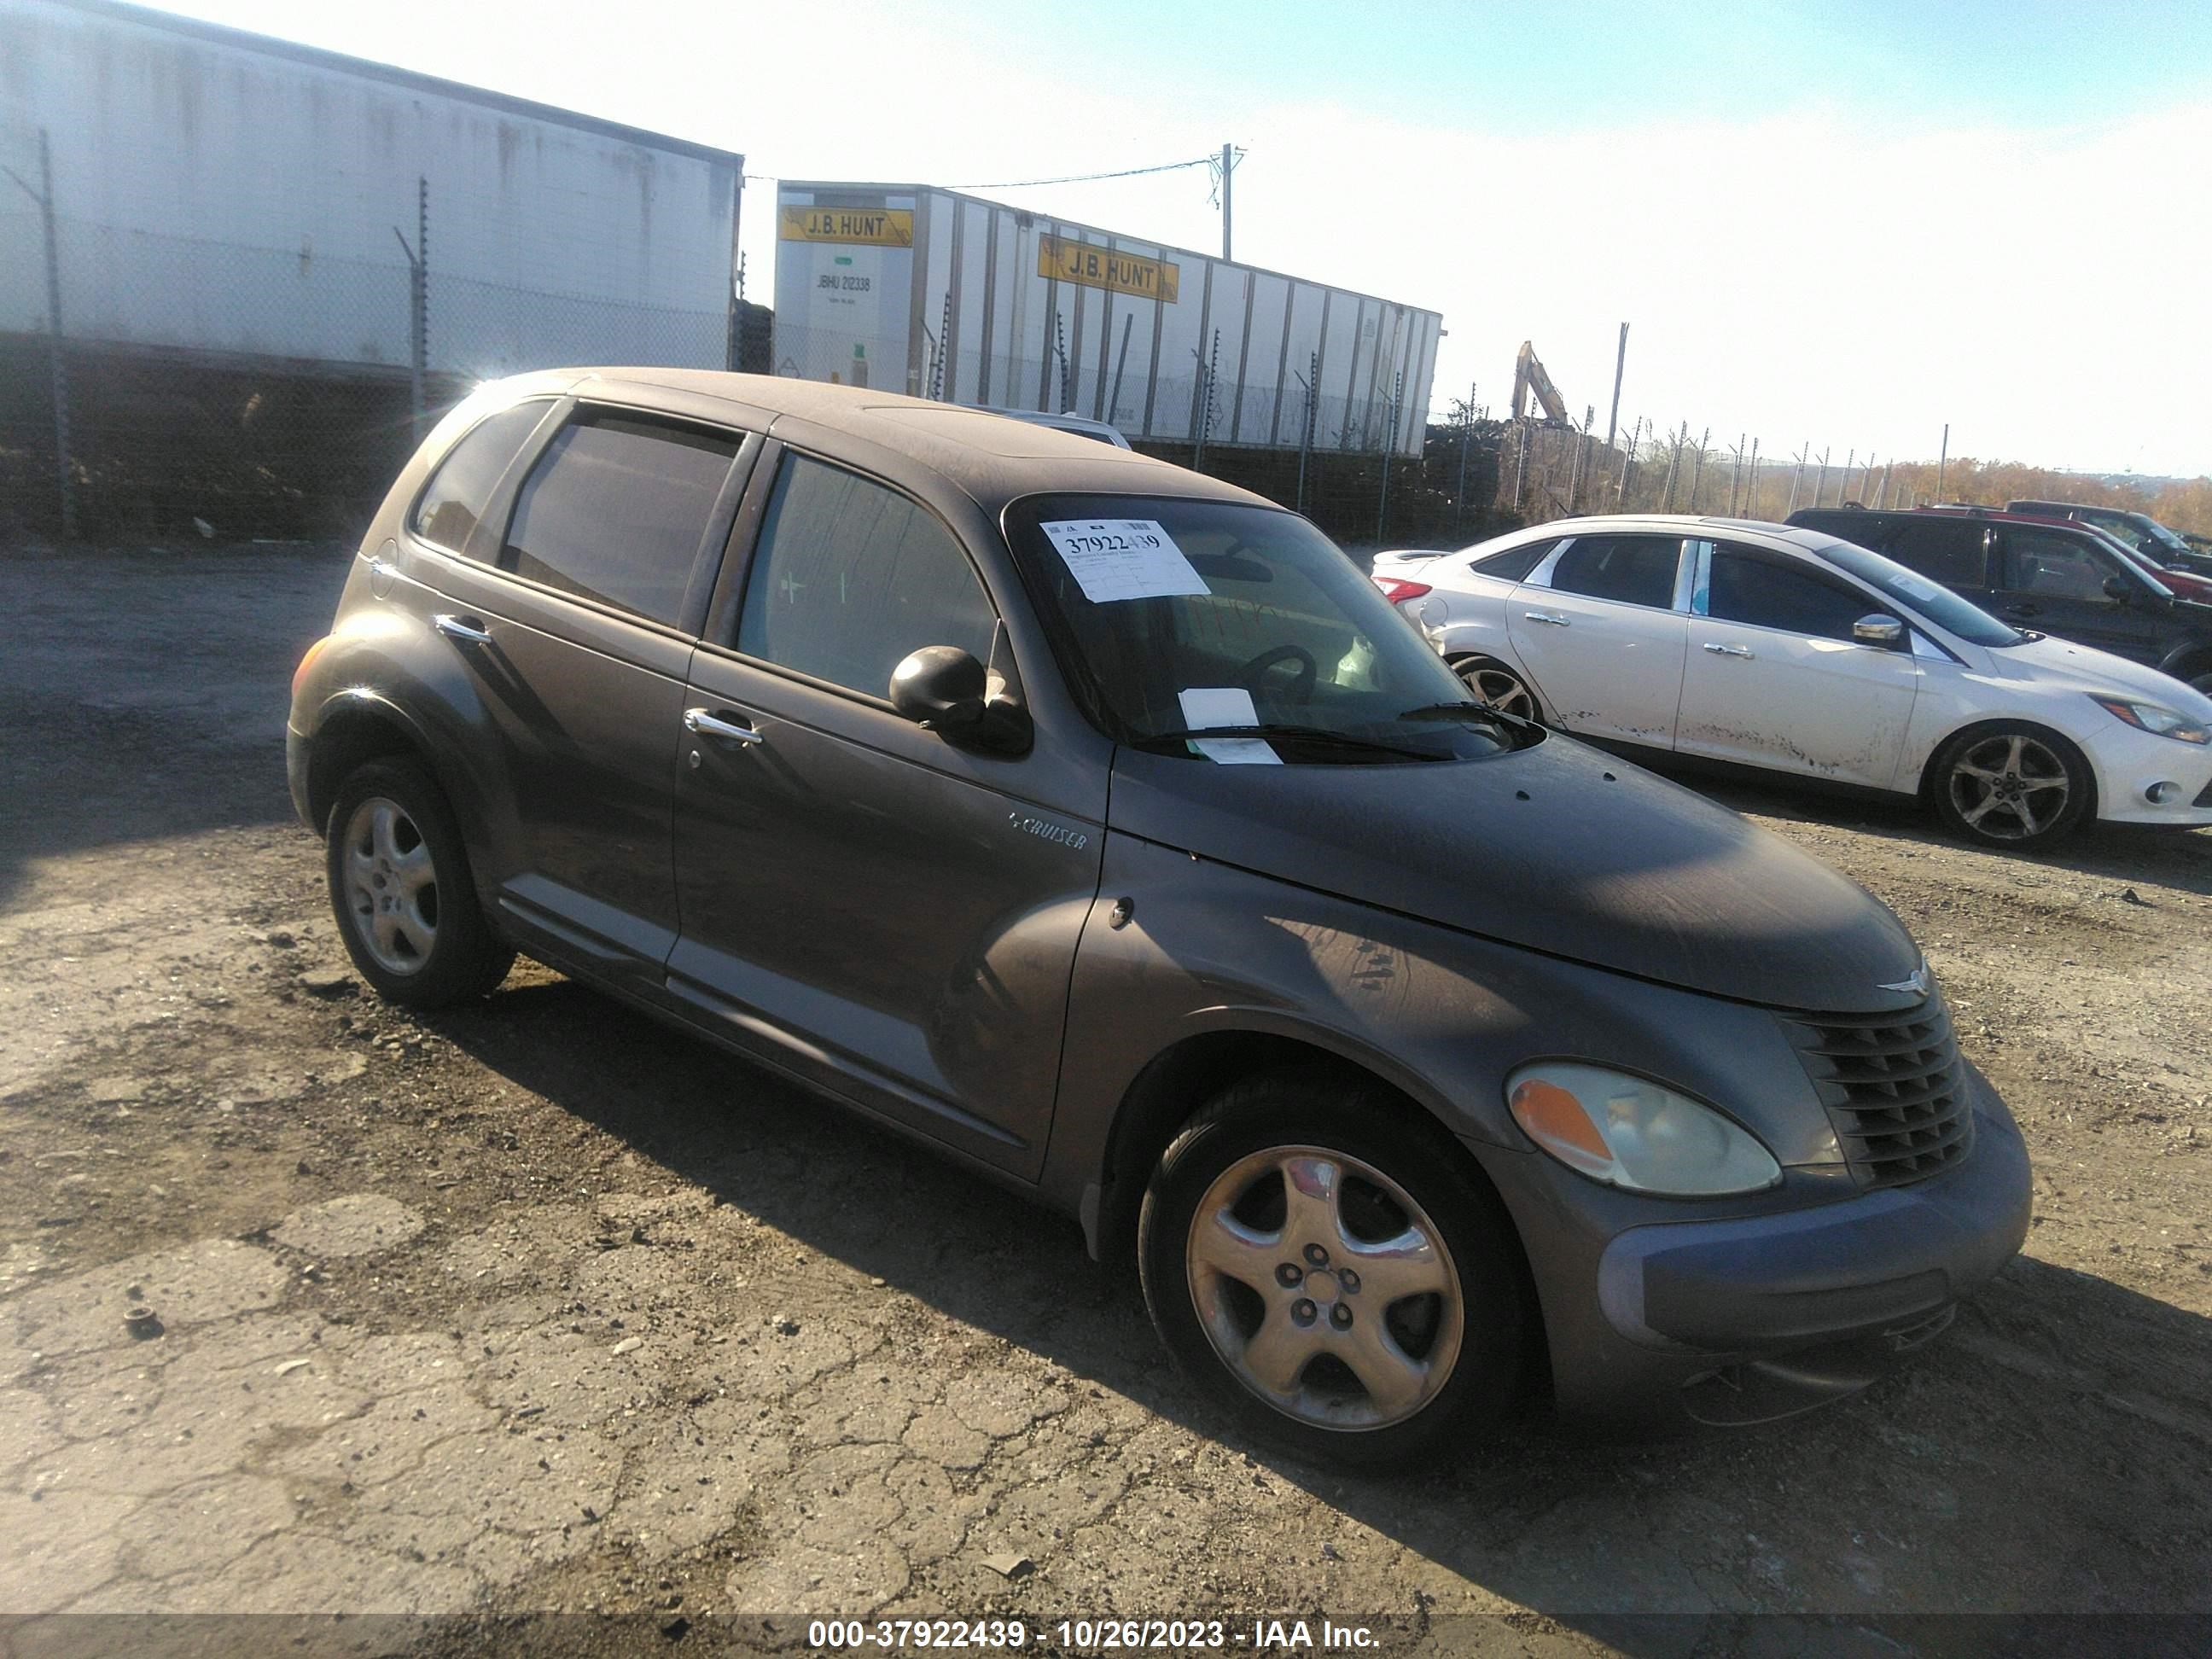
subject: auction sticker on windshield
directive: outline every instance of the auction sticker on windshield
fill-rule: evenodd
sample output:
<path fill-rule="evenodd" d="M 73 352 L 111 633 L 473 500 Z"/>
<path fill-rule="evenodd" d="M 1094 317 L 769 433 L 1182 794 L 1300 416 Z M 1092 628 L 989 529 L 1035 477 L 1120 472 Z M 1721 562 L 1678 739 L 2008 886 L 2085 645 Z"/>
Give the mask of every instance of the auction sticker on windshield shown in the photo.
<path fill-rule="evenodd" d="M 1160 523 L 1148 519 L 1042 522 L 1040 526 L 1067 566 L 1088 599 L 1096 604 L 1146 598 L 1206 594 L 1211 591 Z"/>

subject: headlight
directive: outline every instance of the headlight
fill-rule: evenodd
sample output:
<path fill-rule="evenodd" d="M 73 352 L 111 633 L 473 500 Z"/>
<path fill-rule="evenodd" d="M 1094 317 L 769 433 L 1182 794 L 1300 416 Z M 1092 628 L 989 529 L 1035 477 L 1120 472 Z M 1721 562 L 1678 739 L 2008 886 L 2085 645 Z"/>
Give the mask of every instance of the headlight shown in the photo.
<path fill-rule="evenodd" d="M 2117 718 L 2140 729 L 2187 743 L 2202 745 L 2208 743 L 2206 725 L 2162 706 L 2092 693 L 2093 700 Z"/>
<path fill-rule="evenodd" d="M 1508 1103 L 1515 1119 L 1546 1152 L 1590 1179 L 1629 1190 L 1680 1196 L 1709 1196 L 1757 1191 L 1774 1185 L 1782 1178 L 1778 1164 L 1757 1139 L 1708 1106 L 1648 1080 L 1593 1066 L 1570 1062 L 1541 1062 L 1520 1068 L 1507 1079 Z"/>

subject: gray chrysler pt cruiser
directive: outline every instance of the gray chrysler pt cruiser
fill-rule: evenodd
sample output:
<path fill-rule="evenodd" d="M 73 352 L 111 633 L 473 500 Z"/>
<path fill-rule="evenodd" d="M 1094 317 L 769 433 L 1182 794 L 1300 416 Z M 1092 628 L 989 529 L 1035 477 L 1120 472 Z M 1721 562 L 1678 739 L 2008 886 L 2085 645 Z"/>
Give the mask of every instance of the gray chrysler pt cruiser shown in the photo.
<path fill-rule="evenodd" d="M 578 369 L 489 386 L 444 420 L 396 482 L 352 564 L 333 627 L 296 672 L 287 748 L 294 800 L 325 844 L 333 910 L 356 967 L 385 998 L 420 1007 L 483 995 L 524 951 L 1078 1217 L 1095 1255 L 1134 1260 L 1160 1335 L 1200 1388 L 1301 1450 L 1372 1465 L 1435 1454 L 1541 1394 L 1565 1412 L 1725 1425 L 1769 1420 L 1851 1394 L 1936 1333 L 2020 1245 L 2028 1220 L 2028 1161 L 2004 1103 L 1958 1050 L 1942 995 L 1898 919 L 1850 881 L 1692 793 L 1478 702 L 1358 569 L 1306 520 L 1225 483 L 1049 428 L 866 390 L 712 373 Z"/>

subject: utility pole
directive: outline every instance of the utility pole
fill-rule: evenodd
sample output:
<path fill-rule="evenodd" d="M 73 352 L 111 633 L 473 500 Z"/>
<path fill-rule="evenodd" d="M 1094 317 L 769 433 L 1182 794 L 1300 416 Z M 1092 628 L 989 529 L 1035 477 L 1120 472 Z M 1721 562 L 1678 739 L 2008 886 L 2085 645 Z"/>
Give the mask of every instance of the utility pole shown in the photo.
<path fill-rule="evenodd" d="M 1630 325 L 1625 320 L 1620 326 L 1616 362 L 1616 375 L 1611 404 L 1606 446 L 1609 451 L 1613 446 L 1617 434 L 1617 420 L 1625 363 L 1625 356 Z"/>
<path fill-rule="evenodd" d="M 1746 494 L 1746 516 L 1755 520 L 1757 516 L 1757 497 L 1759 477 L 1759 438 L 1755 436 L 1752 440 L 1752 445 L 1748 477 Z"/>
<path fill-rule="evenodd" d="M 1936 499 L 1939 501 L 1942 499 L 1944 477 L 1948 459 L 1948 423 L 1945 422 L 1943 428 L 1942 449 L 1939 457 L 1939 471 L 1936 491 Z"/>
<path fill-rule="evenodd" d="M 1225 263 L 1231 259 L 1231 198 L 1232 173 L 1234 160 L 1232 144 L 1224 143 L 1220 160 L 1223 259 Z"/>

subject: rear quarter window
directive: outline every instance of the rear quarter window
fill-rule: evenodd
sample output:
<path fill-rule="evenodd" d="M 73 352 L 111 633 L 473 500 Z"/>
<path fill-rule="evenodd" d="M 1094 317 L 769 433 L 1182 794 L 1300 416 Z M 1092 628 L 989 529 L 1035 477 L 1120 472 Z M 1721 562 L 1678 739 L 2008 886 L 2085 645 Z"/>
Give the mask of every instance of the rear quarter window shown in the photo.
<path fill-rule="evenodd" d="M 550 400 L 526 402 L 490 416 L 469 430 L 439 464 L 416 503 L 410 526 L 416 536 L 453 553 L 464 551 L 503 474 L 549 410 Z"/>

